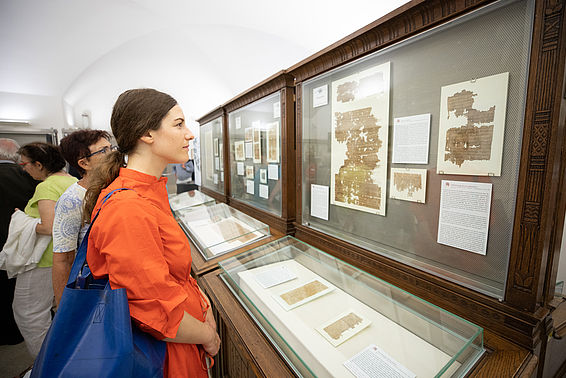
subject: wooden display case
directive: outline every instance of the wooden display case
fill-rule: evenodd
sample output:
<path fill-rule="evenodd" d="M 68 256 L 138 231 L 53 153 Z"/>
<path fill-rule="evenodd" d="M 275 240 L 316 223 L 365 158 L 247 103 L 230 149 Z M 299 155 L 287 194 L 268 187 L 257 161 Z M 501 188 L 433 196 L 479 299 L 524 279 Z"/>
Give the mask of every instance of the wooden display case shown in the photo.
<path fill-rule="evenodd" d="M 213 371 L 213 377 L 286 377 L 297 376 L 285 361 L 286 357 L 280 354 L 273 346 L 235 297 L 219 276 L 220 271 L 217 270 L 197 278 L 199 285 L 207 294 L 213 303 L 213 307 L 219 334 L 222 340 L 221 349 L 215 360 Z M 484 333 L 484 345 L 487 351 L 485 355 L 468 375 L 476 377 L 534 377 L 537 365 L 537 359 L 533 354 L 511 342 L 487 330 Z"/>
<path fill-rule="evenodd" d="M 295 148 L 295 98 L 293 77 L 285 72 L 281 71 L 239 95 L 197 120 L 202 127 L 214 120 L 222 116 L 223 128 L 223 142 L 224 181 L 224 191 L 221 196 L 217 191 L 212 191 L 204 185 L 202 191 L 220 201 L 228 203 L 235 208 L 255 218 L 260 219 L 273 228 L 285 234 L 290 234 L 294 233 L 295 211 Z M 236 170 L 236 163 L 234 157 L 234 141 L 230 134 L 229 122 L 230 114 L 241 112 L 245 108 L 251 107 L 271 96 L 279 96 L 278 117 L 276 117 L 279 123 L 279 136 L 278 181 L 282 184 L 276 188 L 278 195 L 277 200 L 278 204 L 277 209 L 273 211 L 252 201 L 241 198 L 235 198 L 232 191 L 232 182 L 231 173 Z M 204 137 L 201 132 L 201 144 Z M 233 132 L 238 131 L 233 125 Z M 268 164 L 264 161 L 264 165 L 266 169 Z M 242 130 L 247 126 L 243 125 Z"/>
<path fill-rule="evenodd" d="M 189 242 L 191 247 L 192 265 L 192 271 L 195 276 L 199 277 L 216 270 L 218 267 L 218 263 L 224 260 L 232 257 L 238 254 L 278 239 L 284 235 L 276 230 L 272 230 L 270 235 L 243 247 L 219 256 L 212 259 L 206 260 L 189 237 Z"/>
<path fill-rule="evenodd" d="M 229 204 L 255 218 L 260 219 L 282 233 L 291 235 L 294 231 L 295 211 L 295 135 L 294 126 L 295 112 L 293 78 L 285 72 L 281 71 L 223 105 L 229 121 L 227 139 L 232 149 L 229 153 L 230 160 L 228 165 L 233 176 L 230 182 Z M 263 153 L 258 165 L 254 158 L 252 165 L 257 171 L 262 167 L 267 171 L 268 166 L 279 167 L 278 182 L 273 189 L 270 185 L 270 201 L 272 191 L 277 193 L 276 204 L 271 206 L 263 204 L 262 199 L 255 195 L 239 194 L 234 186 L 238 183 L 233 179 L 237 177 L 234 147 L 235 138 L 233 134 L 240 132 L 244 141 L 243 130 L 252 126 L 253 120 L 257 118 L 259 123 L 260 116 L 251 116 L 250 113 L 260 114 L 267 113 L 267 117 L 261 121 L 262 128 L 266 123 L 265 119 L 275 120 L 279 125 L 278 133 L 279 145 L 275 164 L 269 164 L 270 160 Z M 261 136 L 261 145 L 265 149 L 267 138 L 267 132 L 262 129 Z M 236 118 L 243 119 L 244 125 L 236 125 Z M 272 97 L 276 99 L 274 104 L 265 101 Z M 271 180 L 266 178 L 265 185 Z M 266 112 L 261 110 L 267 106 Z"/>
<path fill-rule="evenodd" d="M 289 83 L 294 78 L 296 113 L 295 158 L 288 144 L 286 162 L 295 162 L 296 183 L 286 182 L 287 193 L 296 192 L 296 204 L 294 228 L 296 237 L 371 274 L 484 328 L 487 354 L 471 372 L 470 376 L 546 376 L 565 370 L 566 354 L 560 352 L 560 340 L 547 338 L 550 333 L 562 334 L 561 312 L 551 314 L 566 205 L 564 190 L 566 166 L 565 141 L 566 117 L 565 63 L 566 59 L 565 0 L 500 1 L 486 0 L 416 0 L 408 3 L 378 20 L 251 89 L 222 107 L 226 125 L 227 114 L 279 90 L 285 91 L 286 104 L 281 107 L 287 115 L 292 114 L 292 87 Z M 360 243 L 304 221 L 305 199 L 311 190 L 301 178 L 309 175 L 312 167 L 304 165 L 308 158 L 303 141 L 305 130 L 305 96 L 312 96 L 305 88 L 314 80 L 347 68 L 347 64 L 374 59 L 391 62 L 393 75 L 403 72 L 394 55 L 403 51 L 405 45 L 412 45 L 414 54 L 406 67 L 418 69 L 434 65 L 434 59 L 448 65 L 436 86 L 438 98 L 442 87 L 461 82 L 459 64 L 472 65 L 480 61 L 484 68 L 471 76 L 471 80 L 510 71 L 509 82 L 510 93 L 507 128 L 513 132 L 505 135 L 503 176 L 510 174 L 509 166 L 515 170 L 510 177 L 486 176 L 479 181 L 492 183 L 508 203 L 504 210 L 494 209 L 498 217 L 489 234 L 507 230 L 508 247 L 499 249 L 505 253 L 496 290 L 485 289 L 475 283 L 413 261 L 383 253 L 371 243 Z M 215 271 L 200 277 L 199 282 L 212 300 L 224 342 L 217 363 L 218 376 L 290 376 L 293 372 L 251 319 Z M 442 30 L 470 22 L 483 15 L 487 42 L 494 41 L 504 46 L 472 58 L 453 52 L 461 51 L 453 45 L 440 42 L 419 49 L 419 43 L 432 35 L 442 35 Z M 285 225 L 285 232 L 293 228 L 272 215 L 231 198 L 228 189 L 226 197 L 233 206 L 274 227 Z M 522 18 L 507 20 L 508 24 L 490 20 L 491 10 L 504 8 L 510 5 L 526 8 Z M 522 54 L 505 51 L 505 35 L 519 31 L 515 41 Z M 405 82 L 394 91 L 408 94 L 406 106 L 410 107 L 410 93 L 421 89 L 418 83 Z M 430 129 L 438 128 L 438 104 L 434 102 L 435 111 Z M 488 250 L 483 267 L 489 269 L 489 258 L 498 253 Z M 388 127 L 397 114 L 398 108 L 392 107 Z M 417 252 L 426 253 L 421 244 L 415 243 Z M 428 216 L 428 222 L 435 223 L 439 216 Z M 440 197 L 439 185 L 430 195 Z M 463 29 L 459 35 L 474 38 Z M 506 65 L 518 63 L 518 67 L 506 69 Z M 504 178 L 510 186 L 498 185 Z M 427 98 L 436 98 L 428 92 L 423 92 Z M 326 142 L 321 139 L 319 144 L 323 149 Z M 286 84 L 274 85 L 278 79 Z M 423 73 L 423 80 L 432 78 Z M 498 216 L 507 213 L 507 220 Z M 453 175 L 445 179 L 457 180 Z"/>
<path fill-rule="evenodd" d="M 297 172 L 306 172 L 303 139 L 305 128 L 303 115 L 308 110 L 302 108 L 306 96 L 311 95 L 303 90 L 306 82 L 322 75 L 330 75 L 332 70 L 372 54 L 381 54 L 383 60 L 390 60 L 388 54 L 394 55 L 414 40 L 415 47 L 430 34 L 441 34 L 444 26 L 452 24 L 462 25 L 468 16 L 513 4 L 531 9 L 521 21 L 515 20 L 514 25 L 532 22 L 532 27 L 519 39 L 526 54 L 525 77 L 512 76 L 526 88 L 521 95 L 523 117 L 511 126 L 520 129 L 519 138 L 504 141 L 517 147 L 517 172 L 512 191 L 506 193 L 507 197 L 511 197 L 513 214 L 507 222 L 510 228 L 510 244 L 503 272 L 501 295 L 483 292 L 466 283 L 373 250 L 304 223 L 304 205 L 306 188 L 298 181 L 296 237 L 336 256 L 407 291 L 469 320 L 533 353 L 538 361 L 537 372 L 540 377 L 544 374 L 544 353 L 549 332 L 552 326 L 548 305 L 553 295 L 563 227 L 566 198 L 563 189 L 566 164 L 564 152 L 566 105 L 564 97 L 565 40 L 564 23 L 564 1 L 503 2 L 483 1 L 413 1 L 287 70 L 296 78 L 297 109 Z M 498 49 L 496 62 L 503 65 L 518 60 L 519 56 L 505 56 L 504 49 Z M 422 58 L 448 60 L 459 56 L 437 56 L 430 50 L 422 49 Z M 404 82 L 413 91 L 418 92 L 420 87 Z M 449 54 L 452 45 L 439 45 Z M 394 56 L 391 60 L 393 69 L 399 70 Z M 416 68 L 426 62 L 412 61 Z M 497 227 L 491 227 L 489 233 L 498 231 Z M 491 179 L 495 188 L 497 177 Z M 502 37 L 491 34 L 494 40 Z"/>
<path fill-rule="evenodd" d="M 223 203 L 208 205 L 203 205 L 176 211 L 174 216 L 186 235 L 190 243 L 192 260 L 192 273 L 197 277 L 217 268 L 219 262 L 240 253 L 272 241 L 282 236 L 280 232 L 271 229 L 266 225 Z M 225 230 L 220 232 L 218 227 L 222 222 Z"/>
<path fill-rule="evenodd" d="M 224 167 L 227 167 L 226 161 L 227 157 L 225 150 L 227 146 L 224 141 L 226 133 L 226 120 L 222 107 L 218 107 L 196 121 L 200 123 L 200 143 L 201 191 L 206 194 L 221 202 L 227 203 L 227 190 L 229 187 L 229 175 Z M 216 158 L 220 165 L 222 170 L 215 168 Z M 222 153 L 220 151 L 220 144 L 224 147 Z M 204 155 L 202 151 L 206 151 Z"/>

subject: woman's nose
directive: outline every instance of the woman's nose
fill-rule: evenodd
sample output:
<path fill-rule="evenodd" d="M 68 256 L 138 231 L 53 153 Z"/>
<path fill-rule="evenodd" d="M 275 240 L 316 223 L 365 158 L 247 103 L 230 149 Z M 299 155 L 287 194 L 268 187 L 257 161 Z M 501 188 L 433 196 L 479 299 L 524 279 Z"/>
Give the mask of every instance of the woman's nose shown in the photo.
<path fill-rule="evenodd" d="M 186 130 L 185 139 L 188 140 L 192 140 L 194 139 L 194 135 L 187 126 Z"/>

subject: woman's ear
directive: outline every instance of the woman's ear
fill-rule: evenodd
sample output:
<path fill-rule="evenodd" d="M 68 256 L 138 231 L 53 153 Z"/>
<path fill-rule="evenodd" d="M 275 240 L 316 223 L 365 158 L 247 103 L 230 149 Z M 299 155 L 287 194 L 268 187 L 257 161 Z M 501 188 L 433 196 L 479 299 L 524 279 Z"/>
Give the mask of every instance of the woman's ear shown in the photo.
<path fill-rule="evenodd" d="M 147 144 L 152 144 L 154 140 L 150 130 L 148 133 L 140 138 L 141 141 Z"/>
<path fill-rule="evenodd" d="M 82 158 L 77 161 L 77 165 L 86 171 L 89 167 L 89 162 L 87 158 Z"/>

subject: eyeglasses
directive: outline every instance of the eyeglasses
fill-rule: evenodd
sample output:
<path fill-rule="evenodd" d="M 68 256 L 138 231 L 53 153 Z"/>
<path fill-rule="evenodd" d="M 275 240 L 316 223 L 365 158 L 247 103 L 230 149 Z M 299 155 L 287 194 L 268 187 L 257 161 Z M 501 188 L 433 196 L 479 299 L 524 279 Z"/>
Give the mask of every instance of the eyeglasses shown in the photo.
<path fill-rule="evenodd" d="M 26 165 L 32 163 L 30 162 L 21 162 L 17 164 L 21 166 L 21 167 L 25 167 Z"/>
<path fill-rule="evenodd" d="M 100 153 L 105 154 L 111 151 L 113 151 L 117 150 L 117 146 L 106 146 L 100 149 L 85 156 L 84 158 L 88 158 Z"/>

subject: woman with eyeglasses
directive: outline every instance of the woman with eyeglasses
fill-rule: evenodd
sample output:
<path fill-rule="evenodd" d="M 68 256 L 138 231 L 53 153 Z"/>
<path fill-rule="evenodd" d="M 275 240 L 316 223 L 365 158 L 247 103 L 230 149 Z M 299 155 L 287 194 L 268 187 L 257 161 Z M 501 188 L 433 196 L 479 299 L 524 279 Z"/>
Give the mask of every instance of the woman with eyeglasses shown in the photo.
<path fill-rule="evenodd" d="M 36 358 L 51 323 L 51 310 L 53 303 L 52 272 L 53 245 L 51 240 L 36 267 L 17 276 L 13 305 L 14 317 L 31 355 Z M 51 235 L 56 202 L 65 190 L 78 180 L 64 172 L 65 161 L 58 147 L 46 143 L 36 142 L 22 146 L 19 150 L 21 157 L 21 167 L 36 180 L 42 181 L 36 188 L 34 194 L 27 204 L 24 211 L 28 216 L 42 219 L 35 229 L 38 234 Z"/>
<path fill-rule="evenodd" d="M 63 138 L 60 143 L 60 149 L 65 159 L 69 164 L 81 177 L 79 181 L 73 184 L 64 192 L 56 203 L 53 227 L 53 256 L 52 279 L 56 305 L 58 305 L 68 278 L 75 256 L 76 251 L 88 229 L 88 225 L 82 225 L 83 205 L 84 196 L 89 185 L 90 173 L 104 158 L 113 148 L 110 142 L 110 134 L 102 130 L 83 129 L 74 132 Z"/>
<path fill-rule="evenodd" d="M 88 241 L 87 262 L 95 279 L 107 276 L 112 289 L 126 288 L 131 319 L 140 329 L 167 343 L 167 352 L 164 369 L 165 375 L 171 377 L 207 377 L 207 358 L 218 353 L 220 341 L 208 299 L 191 276 L 191 255 L 188 240 L 170 210 L 166 187 L 166 178 L 160 177 L 167 164 L 187 162 L 189 141 L 194 138 L 185 123 L 185 118 L 179 105 L 170 95 L 151 89 L 134 89 L 122 93 L 115 103 L 111 118 L 111 127 L 118 144 L 118 151 L 109 153 L 106 160 L 94 170 L 85 198 L 85 217 L 101 206 L 102 199 L 113 190 L 124 188 L 130 189 L 115 192 L 105 203 L 91 229 Z"/>

